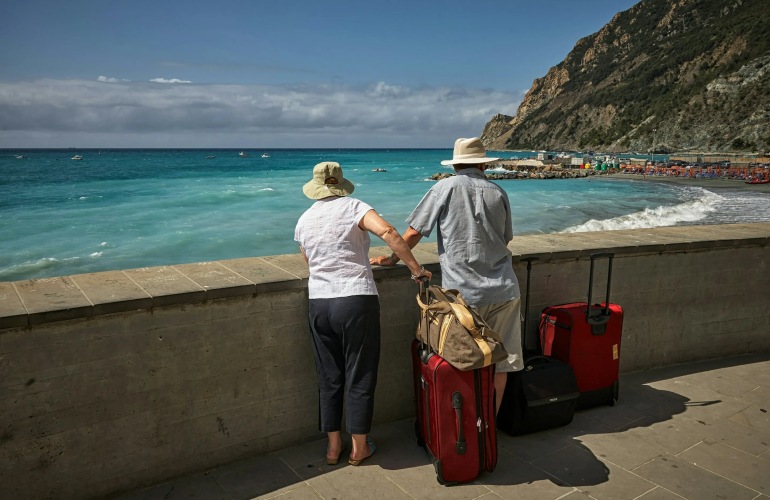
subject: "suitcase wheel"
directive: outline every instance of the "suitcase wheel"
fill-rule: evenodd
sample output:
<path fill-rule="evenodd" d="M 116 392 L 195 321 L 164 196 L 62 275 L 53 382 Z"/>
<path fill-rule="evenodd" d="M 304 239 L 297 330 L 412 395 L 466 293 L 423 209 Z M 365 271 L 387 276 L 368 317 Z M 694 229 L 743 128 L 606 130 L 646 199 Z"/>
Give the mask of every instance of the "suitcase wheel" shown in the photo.
<path fill-rule="evenodd" d="M 619 396 L 619 381 L 615 381 L 614 383 L 613 381 L 612 387 L 611 396 L 608 404 L 611 406 L 614 406 L 618 400 Z"/>

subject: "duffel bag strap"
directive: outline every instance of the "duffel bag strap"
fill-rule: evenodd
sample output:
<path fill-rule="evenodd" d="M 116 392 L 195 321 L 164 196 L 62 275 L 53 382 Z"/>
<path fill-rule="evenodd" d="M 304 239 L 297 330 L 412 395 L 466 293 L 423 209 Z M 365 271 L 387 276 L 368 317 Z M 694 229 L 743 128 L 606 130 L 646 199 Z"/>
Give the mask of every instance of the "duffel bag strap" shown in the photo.
<path fill-rule="evenodd" d="M 455 315 L 466 330 L 468 330 L 484 355 L 484 366 L 489 366 L 492 362 L 492 350 L 487 342 L 482 337 L 471 314 L 466 307 L 458 304 L 450 303 L 450 305 Z"/>
<path fill-rule="evenodd" d="M 446 315 L 451 314 L 451 309 L 448 302 L 441 300 L 436 300 L 435 291 L 438 287 L 432 286 L 425 287 L 424 294 L 418 294 L 416 298 L 421 312 L 422 319 L 421 324 L 424 328 L 423 340 L 427 346 L 427 350 L 434 350 L 430 337 L 430 324 L 434 323 L 442 329 L 442 324 L 436 319 L 442 314 Z M 439 331 L 439 346 L 443 343 L 442 335 Z M 440 347 L 437 352 L 440 352 Z"/>

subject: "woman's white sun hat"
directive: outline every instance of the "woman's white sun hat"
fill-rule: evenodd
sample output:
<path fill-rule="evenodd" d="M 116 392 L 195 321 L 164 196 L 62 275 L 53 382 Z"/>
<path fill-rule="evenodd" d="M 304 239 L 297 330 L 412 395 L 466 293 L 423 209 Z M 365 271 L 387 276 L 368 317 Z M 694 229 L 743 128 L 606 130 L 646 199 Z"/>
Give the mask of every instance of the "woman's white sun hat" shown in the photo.
<path fill-rule="evenodd" d="M 498 161 L 499 158 L 486 157 L 486 149 L 479 138 L 460 138 L 455 141 L 453 155 L 453 159 L 441 161 L 441 165 L 473 164 L 486 163 Z"/>
<path fill-rule="evenodd" d="M 352 193 L 355 188 L 351 182 L 343 177 L 343 172 L 341 166 L 335 162 L 322 162 L 314 166 L 313 173 L 313 179 L 305 184 L 303 188 L 303 192 L 308 198 L 316 200 L 332 196 L 346 196 Z"/>

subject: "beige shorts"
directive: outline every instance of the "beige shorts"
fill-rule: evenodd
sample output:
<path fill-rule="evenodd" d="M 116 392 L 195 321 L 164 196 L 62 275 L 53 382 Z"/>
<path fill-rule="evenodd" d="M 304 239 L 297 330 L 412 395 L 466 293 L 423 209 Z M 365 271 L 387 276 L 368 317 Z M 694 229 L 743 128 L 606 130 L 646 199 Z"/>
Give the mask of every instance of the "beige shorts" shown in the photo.
<path fill-rule="evenodd" d="M 500 335 L 504 346 L 509 355 L 507 360 L 496 363 L 496 372 L 509 372 L 522 370 L 524 366 L 521 339 L 521 323 L 520 298 L 501 303 L 476 307 L 474 308 L 490 327 Z"/>

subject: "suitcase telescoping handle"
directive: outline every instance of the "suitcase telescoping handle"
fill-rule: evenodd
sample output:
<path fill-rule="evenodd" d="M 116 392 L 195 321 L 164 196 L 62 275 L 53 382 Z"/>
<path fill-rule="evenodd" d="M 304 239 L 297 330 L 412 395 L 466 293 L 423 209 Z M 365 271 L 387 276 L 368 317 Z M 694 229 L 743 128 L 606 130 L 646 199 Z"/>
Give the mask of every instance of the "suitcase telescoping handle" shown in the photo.
<path fill-rule="evenodd" d="M 424 322 L 426 327 L 425 338 L 425 342 L 421 342 L 419 349 L 419 356 L 422 362 L 427 365 L 428 361 L 432 355 L 430 347 L 430 342 L 429 335 L 430 329 L 426 322 Z M 428 289 L 430 285 L 430 282 L 428 278 L 423 276 L 419 280 L 419 294 L 425 304 L 428 304 L 429 300 L 429 296 Z"/>
<path fill-rule="evenodd" d="M 600 335 L 604 333 L 606 324 L 609 320 L 610 316 L 610 293 L 612 269 L 614 254 L 609 252 L 603 253 L 595 253 L 590 256 L 590 268 L 588 294 L 586 313 L 586 322 L 591 325 L 593 335 Z M 592 292 L 595 261 L 600 258 L 608 258 L 607 283 L 604 308 L 592 308 Z"/>
<path fill-rule="evenodd" d="M 523 318 L 524 317 L 522 333 L 521 336 L 522 350 L 526 352 L 526 344 L 528 324 L 530 293 L 530 282 L 532 265 L 532 261 L 539 260 L 538 257 L 527 257 L 529 258 L 521 259 L 527 263 L 526 290 L 524 310 Z"/>
<path fill-rule="evenodd" d="M 424 303 L 427 305 L 429 301 L 428 289 L 430 285 L 430 281 L 427 277 L 423 276 L 419 278 L 419 293 L 422 298 Z"/>

